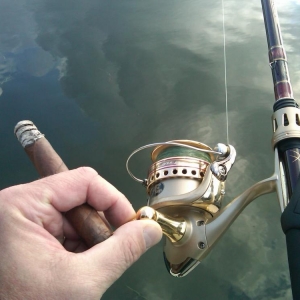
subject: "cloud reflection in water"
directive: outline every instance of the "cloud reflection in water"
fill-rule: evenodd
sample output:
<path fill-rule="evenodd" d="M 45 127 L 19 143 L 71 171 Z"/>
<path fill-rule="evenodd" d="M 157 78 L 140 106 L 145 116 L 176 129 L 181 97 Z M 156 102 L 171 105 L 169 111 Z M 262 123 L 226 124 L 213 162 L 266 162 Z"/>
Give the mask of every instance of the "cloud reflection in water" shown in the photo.
<path fill-rule="evenodd" d="M 97 139 L 101 141 L 106 157 L 106 167 L 110 169 L 115 154 L 119 156 L 116 160 L 122 161 L 136 147 L 148 143 L 179 138 L 195 139 L 212 146 L 218 142 L 226 142 L 223 49 L 221 3 L 206 1 L 108 1 L 91 0 L 85 1 L 25 0 L 18 6 L 10 0 L 1 0 L 8 11 L 14 11 L 12 18 L 0 19 L 10 25 L 0 38 L 0 52 L 4 55 L 0 61 L 0 85 L 13 78 L 15 72 L 26 72 L 34 76 L 43 76 L 56 67 L 59 71 L 58 79 L 66 96 L 74 100 L 85 113 L 99 123 L 101 130 Z M 274 196 L 262 198 L 251 204 L 232 226 L 213 252 L 190 276 L 174 283 L 164 269 L 160 249 L 156 248 L 137 264 L 107 292 L 107 299 L 117 299 L 121 294 L 132 298 L 133 292 L 127 285 L 147 299 L 183 299 L 189 294 L 191 299 L 256 299 L 285 299 L 291 297 L 288 277 L 284 238 L 279 227 L 279 209 Z M 227 202 L 255 182 L 271 175 L 273 168 L 273 155 L 270 148 L 272 84 L 267 58 L 267 49 L 260 3 L 255 1 L 225 1 L 228 66 L 229 126 L 229 140 L 238 150 L 238 159 L 229 177 L 227 187 Z M 299 54 L 295 49 L 299 49 L 299 6 L 289 1 L 288 5 L 280 6 L 282 27 L 289 58 L 295 64 L 290 67 L 296 96 L 300 94 Z M 116 180 L 129 192 L 135 184 L 128 179 L 120 176 Z M 140 200 L 133 197 L 132 201 L 136 207 Z"/>

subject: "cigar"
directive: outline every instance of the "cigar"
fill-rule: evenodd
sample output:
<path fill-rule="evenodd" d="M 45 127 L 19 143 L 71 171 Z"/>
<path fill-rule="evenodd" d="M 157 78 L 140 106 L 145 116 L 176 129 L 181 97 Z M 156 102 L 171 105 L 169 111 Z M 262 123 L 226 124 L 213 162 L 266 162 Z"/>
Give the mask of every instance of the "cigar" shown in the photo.
<path fill-rule="evenodd" d="M 48 140 L 45 137 L 37 128 L 32 121 L 26 120 L 17 123 L 14 130 L 16 136 L 41 177 L 45 177 L 62 172 L 69 170 L 61 158 L 52 147 Z M 86 203 L 72 209 L 64 214 L 65 216 L 85 243 L 89 248 L 104 241 L 112 235 L 112 231 L 95 209 Z"/>

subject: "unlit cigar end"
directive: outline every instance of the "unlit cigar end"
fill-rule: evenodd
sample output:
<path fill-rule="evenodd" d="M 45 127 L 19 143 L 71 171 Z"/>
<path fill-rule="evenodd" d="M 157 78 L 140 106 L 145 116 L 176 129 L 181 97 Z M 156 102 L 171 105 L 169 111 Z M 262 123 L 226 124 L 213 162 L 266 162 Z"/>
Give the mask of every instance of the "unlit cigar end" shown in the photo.
<path fill-rule="evenodd" d="M 27 147 L 35 143 L 35 141 L 45 136 L 37 129 L 37 128 L 32 121 L 28 120 L 24 120 L 17 123 L 14 129 L 14 133 L 21 144 L 23 148 Z"/>

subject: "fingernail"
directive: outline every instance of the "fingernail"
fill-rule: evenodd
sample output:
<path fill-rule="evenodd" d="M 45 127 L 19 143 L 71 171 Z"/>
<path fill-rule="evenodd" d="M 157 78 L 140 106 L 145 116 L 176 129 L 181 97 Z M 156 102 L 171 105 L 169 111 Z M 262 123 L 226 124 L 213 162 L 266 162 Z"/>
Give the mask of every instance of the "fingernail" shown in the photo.
<path fill-rule="evenodd" d="M 161 240 L 162 234 L 161 228 L 160 228 L 158 224 L 157 224 L 153 221 L 143 221 L 141 222 L 149 223 L 144 227 L 143 232 L 143 234 L 146 246 L 147 250 L 148 249 L 156 244 Z"/>

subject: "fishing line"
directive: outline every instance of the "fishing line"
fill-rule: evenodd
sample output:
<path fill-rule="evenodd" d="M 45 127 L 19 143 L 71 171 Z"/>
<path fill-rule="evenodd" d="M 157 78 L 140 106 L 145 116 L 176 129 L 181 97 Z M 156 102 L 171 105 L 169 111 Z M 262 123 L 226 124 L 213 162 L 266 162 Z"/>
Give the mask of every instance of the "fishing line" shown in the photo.
<path fill-rule="evenodd" d="M 227 77 L 227 67 L 226 48 L 226 38 L 225 21 L 225 17 L 224 0 L 222 0 L 222 5 L 223 29 L 223 48 L 224 66 L 224 77 L 225 93 L 225 97 L 226 123 L 226 129 L 227 143 L 229 146 L 229 125 L 228 106 L 228 96 Z"/>

